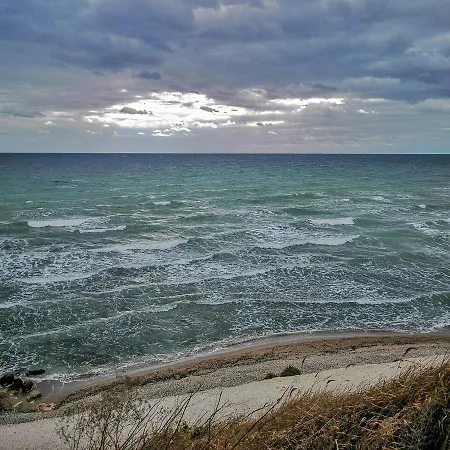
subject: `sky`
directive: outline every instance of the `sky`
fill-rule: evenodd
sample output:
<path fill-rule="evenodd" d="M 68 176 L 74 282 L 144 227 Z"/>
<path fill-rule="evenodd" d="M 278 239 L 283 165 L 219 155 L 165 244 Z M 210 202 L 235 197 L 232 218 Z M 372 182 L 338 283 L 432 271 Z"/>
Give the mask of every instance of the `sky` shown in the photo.
<path fill-rule="evenodd" d="M 0 0 L 0 152 L 246 152 L 269 153 L 450 153 L 450 2 L 445 0 Z"/>

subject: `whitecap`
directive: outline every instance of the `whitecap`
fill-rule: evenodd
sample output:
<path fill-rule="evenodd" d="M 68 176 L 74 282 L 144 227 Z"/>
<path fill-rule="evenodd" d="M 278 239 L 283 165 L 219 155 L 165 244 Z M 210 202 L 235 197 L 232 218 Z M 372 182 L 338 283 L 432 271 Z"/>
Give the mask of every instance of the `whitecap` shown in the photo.
<path fill-rule="evenodd" d="M 13 308 L 19 306 L 23 306 L 25 303 L 22 301 L 12 301 L 14 302 L 10 302 L 0 303 L 0 309 L 6 309 Z"/>
<path fill-rule="evenodd" d="M 73 282 L 89 278 L 97 274 L 97 272 L 72 272 L 69 274 L 55 274 L 49 273 L 42 276 L 29 277 L 25 278 L 19 278 L 20 281 L 26 284 L 36 284 L 41 285 L 57 283 Z"/>
<path fill-rule="evenodd" d="M 426 209 L 426 205 L 424 204 L 419 204 L 418 207 L 422 209 Z"/>
<path fill-rule="evenodd" d="M 359 235 L 351 235 L 353 236 L 330 237 L 306 238 L 308 239 L 287 242 L 271 243 L 265 243 L 259 244 L 256 246 L 260 248 L 275 249 L 282 249 L 299 245 L 312 245 L 335 246 L 339 246 L 351 242 L 355 239 L 359 238 Z"/>
<path fill-rule="evenodd" d="M 155 201 L 151 203 L 155 204 L 153 205 L 160 206 L 166 206 L 171 204 L 171 201 Z"/>
<path fill-rule="evenodd" d="M 96 251 L 100 252 L 125 252 L 135 250 L 166 250 L 177 247 L 181 244 L 187 243 L 187 241 L 179 239 L 172 239 L 174 240 L 154 241 L 137 241 L 131 242 L 124 244 L 116 244 L 106 247 L 101 248 Z"/>
<path fill-rule="evenodd" d="M 126 229 L 126 225 L 123 225 L 114 227 L 107 228 L 103 228 L 85 229 L 79 231 L 82 233 L 103 233 L 111 231 L 122 231 Z"/>
<path fill-rule="evenodd" d="M 55 227 L 74 227 L 79 226 L 88 221 L 89 219 L 83 218 L 85 219 L 80 218 L 76 219 L 64 219 L 42 220 L 29 220 L 28 223 L 29 226 L 34 228 Z"/>
<path fill-rule="evenodd" d="M 351 242 L 356 239 L 359 238 L 359 235 L 352 235 L 354 236 L 342 237 L 332 237 L 320 238 L 315 240 L 313 239 L 307 242 L 307 243 L 312 244 L 330 246 L 339 246 Z"/>
<path fill-rule="evenodd" d="M 71 330 L 89 327 L 99 325 L 97 324 L 112 322 L 119 320 L 124 317 L 129 316 L 149 313 L 168 312 L 177 308 L 180 302 L 173 302 L 173 303 L 162 305 L 152 305 L 139 309 L 133 310 L 119 311 L 110 316 L 104 317 L 99 317 L 73 324 L 61 326 L 57 328 L 41 331 L 19 336 L 20 340 L 52 335 L 56 335 L 62 333 L 66 333 Z"/>
<path fill-rule="evenodd" d="M 427 235 L 432 236 L 438 236 L 442 233 L 440 231 L 433 228 L 423 223 L 413 223 L 414 228 L 418 229 L 417 230 L 422 232 Z"/>
<path fill-rule="evenodd" d="M 333 218 L 327 219 L 311 219 L 311 223 L 315 225 L 354 225 L 354 219 L 350 217 L 346 218 L 339 218 L 331 219 Z"/>

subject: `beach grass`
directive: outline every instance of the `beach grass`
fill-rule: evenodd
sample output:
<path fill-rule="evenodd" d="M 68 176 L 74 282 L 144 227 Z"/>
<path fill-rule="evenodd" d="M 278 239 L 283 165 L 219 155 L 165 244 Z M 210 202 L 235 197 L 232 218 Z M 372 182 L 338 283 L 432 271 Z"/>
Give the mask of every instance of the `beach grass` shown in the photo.
<path fill-rule="evenodd" d="M 446 358 L 443 363 L 433 366 L 412 366 L 392 379 L 354 391 L 343 392 L 309 390 L 294 397 L 288 391 L 281 399 L 262 411 L 225 420 L 216 420 L 220 407 L 220 401 L 212 414 L 200 421 L 190 424 L 185 415 L 188 405 L 195 397 L 195 393 L 186 397 L 173 411 L 166 411 L 162 419 L 157 420 L 158 404 L 146 409 L 145 402 L 137 401 L 123 389 L 121 395 L 106 392 L 100 400 L 81 409 L 74 415 L 66 416 L 61 425 L 61 435 L 71 450 L 140 450 L 173 449 L 217 450 L 244 449 L 254 450 L 309 449 L 331 449 L 335 450 L 362 449 L 398 450 L 402 449 L 423 450 L 448 450 L 450 446 L 450 359 Z"/>

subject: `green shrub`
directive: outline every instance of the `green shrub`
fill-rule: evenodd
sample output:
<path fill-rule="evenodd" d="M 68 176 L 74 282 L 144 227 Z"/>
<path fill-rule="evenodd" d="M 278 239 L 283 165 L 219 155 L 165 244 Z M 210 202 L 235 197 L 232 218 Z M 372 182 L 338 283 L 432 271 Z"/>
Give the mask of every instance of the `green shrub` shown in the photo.
<path fill-rule="evenodd" d="M 280 373 L 280 377 L 285 377 L 299 375 L 301 374 L 301 370 L 296 367 L 289 365 Z"/>
<path fill-rule="evenodd" d="M 264 380 L 267 380 L 272 379 L 278 376 L 275 374 L 276 373 L 270 372 L 266 374 L 264 378 Z"/>

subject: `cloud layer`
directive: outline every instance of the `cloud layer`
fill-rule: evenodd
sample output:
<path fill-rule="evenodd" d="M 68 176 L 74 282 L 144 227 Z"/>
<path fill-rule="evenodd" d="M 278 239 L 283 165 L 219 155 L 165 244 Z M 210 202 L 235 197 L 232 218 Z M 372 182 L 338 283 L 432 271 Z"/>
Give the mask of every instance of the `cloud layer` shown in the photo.
<path fill-rule="evenodd" d="M 118 135 L 132 139 L 136 149 L 146 148 L 167 151 L 159 138 L 168 137 L 174 150 L 199 148 L 209 152 L 217 136 L 228 138 L 229 151 L 325 151 L 335 149 L 342 151 L 376 151 L 377 146 L 391 147 L 395 150 L 416 151 L 420 140 L 423 150 L 448 151 L 449 139 L 447 114 L 450 108 L 450 6 L 447 0 L 376 0 L 127 0 L 32 0 L 6 0 L 0 4 L 0 58 L 7 63 L 0 68 L 0 140 L 11 149 L 25 150 L 30 142 L 41 142 L 36 148 L 45 148 L 65 137 L 71 151 L 76 147 L 76 139 L 89 137 L 92 150 L 98 149 L 98 135 L 102 141 L 102 150 L 116 148 Z"/>

